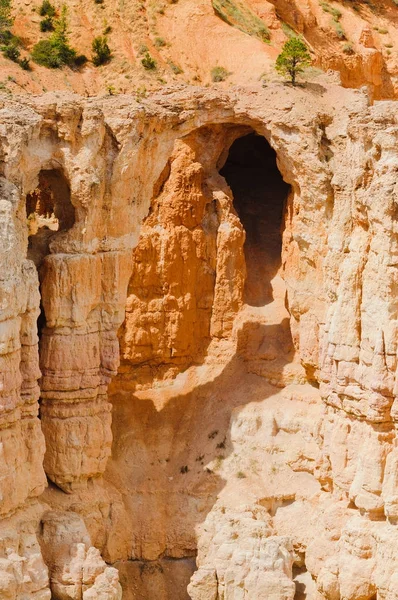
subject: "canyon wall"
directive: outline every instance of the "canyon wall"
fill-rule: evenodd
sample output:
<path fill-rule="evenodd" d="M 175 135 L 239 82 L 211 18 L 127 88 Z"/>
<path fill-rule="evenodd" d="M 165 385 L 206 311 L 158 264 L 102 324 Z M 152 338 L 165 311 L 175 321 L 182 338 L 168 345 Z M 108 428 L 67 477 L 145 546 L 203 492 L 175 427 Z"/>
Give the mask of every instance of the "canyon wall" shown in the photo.
<path fill-rule="evenodd" d="M 139 102 L 128 96 L 87 99 L 61 94 L 1 101 L 1 394 L 3 409 L 1 413 L 0 592 L 5 599 L 120 600 L 133 600 L 179 598 L 197 600 L 251 598 L 353 600 L 398 598 L 396 552 L 398 500 L 396 432 L 396 286 L 397 121 L 394 101 L 370 104 L 364 92 L 311 83 L 296 89 L 280 84 L 227 91 L 183 87 L 166 91 Z"/>

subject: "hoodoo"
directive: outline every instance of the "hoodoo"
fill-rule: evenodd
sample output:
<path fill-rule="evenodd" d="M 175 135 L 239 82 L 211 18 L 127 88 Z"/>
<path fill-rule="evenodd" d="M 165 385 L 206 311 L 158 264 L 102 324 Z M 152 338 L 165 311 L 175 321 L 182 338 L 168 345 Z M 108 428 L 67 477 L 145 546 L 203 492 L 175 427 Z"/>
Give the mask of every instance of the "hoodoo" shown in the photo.
<path fill-rule="evenodd" d="M 0 600 L 398 600 L 398 370 L 397 251 L 398 155 L 396 42 L 398 38 L 395 0 L 378 3 L 263 0 L 177 0 L 161 3 L 82 0 L 78 3 L 28 0 L 17 10 L 6 0 L 0 5 L 1 69 L 10 69 L 0 91 Z M 275 62 L 282 53 L 286 80 L 274 71 Z"/>

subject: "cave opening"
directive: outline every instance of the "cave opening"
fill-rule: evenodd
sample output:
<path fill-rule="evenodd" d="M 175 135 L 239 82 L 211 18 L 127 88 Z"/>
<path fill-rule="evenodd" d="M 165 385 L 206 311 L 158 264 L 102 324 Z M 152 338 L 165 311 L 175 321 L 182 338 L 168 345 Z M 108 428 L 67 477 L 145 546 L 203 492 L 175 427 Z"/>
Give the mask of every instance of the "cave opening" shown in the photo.
<path fill-rule="evenodd" d="M 61 169 L 53 169 L 49 170 L 42 170 L 39 174 L 37 187 L 26 196 L 26 212 L 28 228 L 28 248 L 27 257 L 35 263 L 41 281 L 40 268 L 44 259 L 50 252 L 50 242 L 58 233 L 69 230 L 75 224 L 75 209 L 71 201 L 70 187 L 66 177 Z M 41 311 L 37 322 L 39 341 L 46 322 L 43 306 L 41 302 Z"/>
<path fill-rule="evenodd" d="M 285 204 L 291 187 L 283 179 L 276 162 L 276 153 L 264 137 L 252 132 L 234 141 L 231 147 L 226 161 L 220 172 L 233 192 L 234 206 L 246 233 L 244 249 L 247 272 L 244 293 L 244 300 L 246 304 L 256 307 L 261 307 L 273 301 L 273 292 L 271 282 L 281 265 L 282 233 Z"/>
<path fill-rule="evenodd" d="M 26 211 L 28 226 L 28 258 L 34 262 L 38 269 L 44 258 L 49 252 L 49 243 L 56 233 L 70 229 L 75 224 L 75 210 L 71 200 L 71 196 L 69 184 L 62 170 L 58 169 L 42 170 L 39 175 L 37 188 L 26 196 Z"/>

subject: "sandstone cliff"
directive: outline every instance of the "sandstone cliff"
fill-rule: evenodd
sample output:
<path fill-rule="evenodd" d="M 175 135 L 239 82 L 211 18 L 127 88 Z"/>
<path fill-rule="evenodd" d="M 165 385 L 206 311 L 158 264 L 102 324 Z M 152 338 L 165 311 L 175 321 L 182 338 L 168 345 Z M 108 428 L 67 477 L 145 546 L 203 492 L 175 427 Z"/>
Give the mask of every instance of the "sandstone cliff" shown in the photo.
<path fill-rule="evenodd" d="M 171 88 L 139 102 L 129 96 L 89 99 L 58 93 L 35 98 L 1 98 L 1 366 L 0 591 L 3 598 L 113 600 L 126 599 L 286 599 L 365 600 L 398 598 L 396 539 L 398 511 L 396 432 L 397 404 L 396 287 L 397 120 L 395 102 L 370 102 L 365 92 L 311 83 L 295 89 L 279 84 L 230 89 Z"/>

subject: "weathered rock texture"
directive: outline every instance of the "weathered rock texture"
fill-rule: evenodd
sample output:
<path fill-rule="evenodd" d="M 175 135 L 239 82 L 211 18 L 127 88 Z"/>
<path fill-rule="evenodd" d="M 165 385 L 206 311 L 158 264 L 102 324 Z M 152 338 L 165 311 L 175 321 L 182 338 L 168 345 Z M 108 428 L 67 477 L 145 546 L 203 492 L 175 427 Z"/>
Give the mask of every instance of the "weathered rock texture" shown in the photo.
<path fill-rule="evenodd" d="M 1 369 L 0 588 L 2 597 L 13 599 L 120 600 L 121 588 L 113 564 L 119 568 L 127 600 L 142 600 L 150 595 L 166 600 L 177 590 L 182 600 L 291 599 L 305 593 L 315 600 L 391 600 L 398 597 L 396 542 L 398 511 L 396 427 L 397 317 L 397 123 L 395 102 L 369 103 L 365 93 L 311 84 L 295 90 L 283 85 L 234 89 L 227 93 L 193 87 L 171 90 L 140 103 L 129 97 L 83 100 L 75 96 L 50 95 L 30 100 L 1 99 Z M 28 218 L 32 201 L 46 190 L 55 199 L 46 213 Z M 156 574 L 158 585 L 152 588 L 143 572 Z M 198 567 L 185 594 L 195 555 Z"/>

